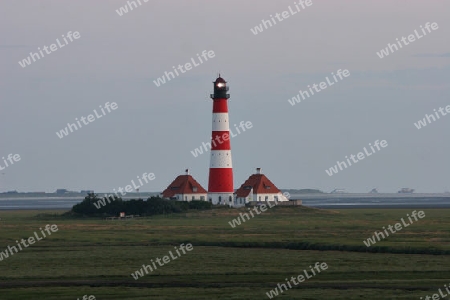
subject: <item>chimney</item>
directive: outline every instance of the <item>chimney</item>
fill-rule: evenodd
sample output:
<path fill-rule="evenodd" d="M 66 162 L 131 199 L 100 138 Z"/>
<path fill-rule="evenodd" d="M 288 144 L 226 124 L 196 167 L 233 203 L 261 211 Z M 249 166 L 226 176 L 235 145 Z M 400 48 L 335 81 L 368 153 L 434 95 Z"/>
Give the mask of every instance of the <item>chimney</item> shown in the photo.
<path fill-rule="evenodd" d="M 256 174 L 261 174 L 261 168 L 256 168 Z"/>
<path fill-rule="evenodd" d="M 188 174 L 189 176 L 189 169 L 187 169 L 185 171 L 187 176 Z"/>

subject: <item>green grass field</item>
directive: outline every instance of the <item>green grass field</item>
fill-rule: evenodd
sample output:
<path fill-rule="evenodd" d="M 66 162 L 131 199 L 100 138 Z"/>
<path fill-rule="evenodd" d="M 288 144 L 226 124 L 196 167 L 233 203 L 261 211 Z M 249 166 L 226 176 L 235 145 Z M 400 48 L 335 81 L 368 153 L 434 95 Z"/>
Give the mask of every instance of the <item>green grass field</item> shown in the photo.
<path fill-rule="evenodd" d="M 413 209 L 372 209 L 324 210 L 288 207 L 275 207 L 233 229 L 228 223 L 246 209 L 221 209 L 131 220 L 67 219 L 60 216 L 62 212 L 22 211 L 0 211 L 0 251 L 16 244 L 15 240 L 29 237 L 47 224 L 57 224 L 59 231 L 0 262 L 0 299 L 81 299 L 83 295 L 93 295 L 98 299 L 267 299 L 266 293 L 292 276 L 296 277 L 316 262 L 327 262 L 328 269 L 277 297 L 281 299 L 418 299 L 434 293 L 450 283 L 450 209 L 427 209 L 425 217 L 369 248 L 362 242 L 384 226 L 393 225 Z M 193 250 L 136 281 L 131 274 L 157 257 L 161 258 L 182 243 L 193 243 Z"/>

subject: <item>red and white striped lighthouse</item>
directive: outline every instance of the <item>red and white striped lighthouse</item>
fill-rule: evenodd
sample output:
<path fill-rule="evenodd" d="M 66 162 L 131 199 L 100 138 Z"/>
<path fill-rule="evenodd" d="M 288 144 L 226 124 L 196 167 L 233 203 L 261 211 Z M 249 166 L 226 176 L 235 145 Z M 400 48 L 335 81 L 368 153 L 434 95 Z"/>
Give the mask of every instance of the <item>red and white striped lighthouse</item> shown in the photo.
<path fill-rule="evenodd" d="M 232 206 L 234 201 L 233 195 L 234 191 L 233 184 L 233 175 L 230 140 L 229 123 L 227 100 L 231 96 L 227 94 L 228 88 L 224 79 L 219 76 L 214 83 L 214 94 L 210 94 L 213 101 L 212 135 L 211 142 L 211 153 L 209 179 L 208 190 L 208 199 L 214 204 L 228 205 Z"/>

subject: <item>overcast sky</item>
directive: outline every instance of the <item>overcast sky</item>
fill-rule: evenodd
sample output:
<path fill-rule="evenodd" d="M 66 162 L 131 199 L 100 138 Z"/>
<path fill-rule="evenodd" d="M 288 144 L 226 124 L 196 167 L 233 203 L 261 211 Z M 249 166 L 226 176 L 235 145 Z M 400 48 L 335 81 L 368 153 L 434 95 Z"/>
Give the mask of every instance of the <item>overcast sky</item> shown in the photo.
<path fill-rule="evenodd" d="M 249 30 L 273 15 L 295 7 L 292 0 L 267 1 L 151 0 L 121 16 L 116 12 L 126 1 L 1 0 L 0 8 L 0 157 L 18 153 L 22 159 L 0 172 L 0 191 L 53 191 L 57 189 L 108 191 L 122 187 L 145 172 L 155 174 L 156 179 L 142 187 L 140 191 L 160 191 L 187 168 L 202 185 L 207 188 L 210 152 L 194 157 L 190 152 L 210 138 L 212 101 L 209 97 L 218 71 L 228 81 L 231 97 L 229 101 L 230 124 L 251 120 L 253 128 L 231 139 L 235 189 L 239 187 L 258 166 L 279 188 L 317 188 L 326 191 L 341 187 L 350 192 L 366 192 L 376 187 L 382 192 L 394 192 L 403 187 L 415 188 L 419 192 L 442 192 L 450 189 L 450 116 L 444 116 L 419 130 L 413 125 L 435 109 L 450 105 L 450 34 L 450 1 L 312 1 L 312 5 L 256 35 Z M 356 154 L 376 140 L 387 140 L 388 146 L 331 177 L 324 171 L 351 154 Z M 348 69 L 351 75 L 293 107 L 288 101 L 309 85 L 318 84 L 339 69 Z M 61 139 L 55 134 L 77 118 L 86 117 L 108 101 L 117 103 L 117 109 Z M 216 56 L 159 87 L 152 82 L 179 64 L 186 64 L 204 50 L 213 50 Z M 436 22 L 440 28 L 381 59 L 375 54 L 397 39 L 412 34 L 428 22 Z M 80 38 L 23 68 L 17 63 L 44 46 L 49 46 L 70 31 L 80 33 Z"/>

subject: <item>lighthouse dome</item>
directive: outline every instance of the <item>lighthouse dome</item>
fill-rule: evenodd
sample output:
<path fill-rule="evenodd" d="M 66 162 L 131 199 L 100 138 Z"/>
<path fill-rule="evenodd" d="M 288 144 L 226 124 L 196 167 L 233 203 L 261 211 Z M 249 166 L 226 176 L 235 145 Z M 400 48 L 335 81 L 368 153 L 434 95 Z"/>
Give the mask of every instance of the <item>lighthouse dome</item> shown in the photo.
<path fill-rule="evenodd" d="M 219 76 L 216 80 L 215 83 L 226 83 L 226 81 L 222 78 L 220 76 L 219 74 Z"/>

